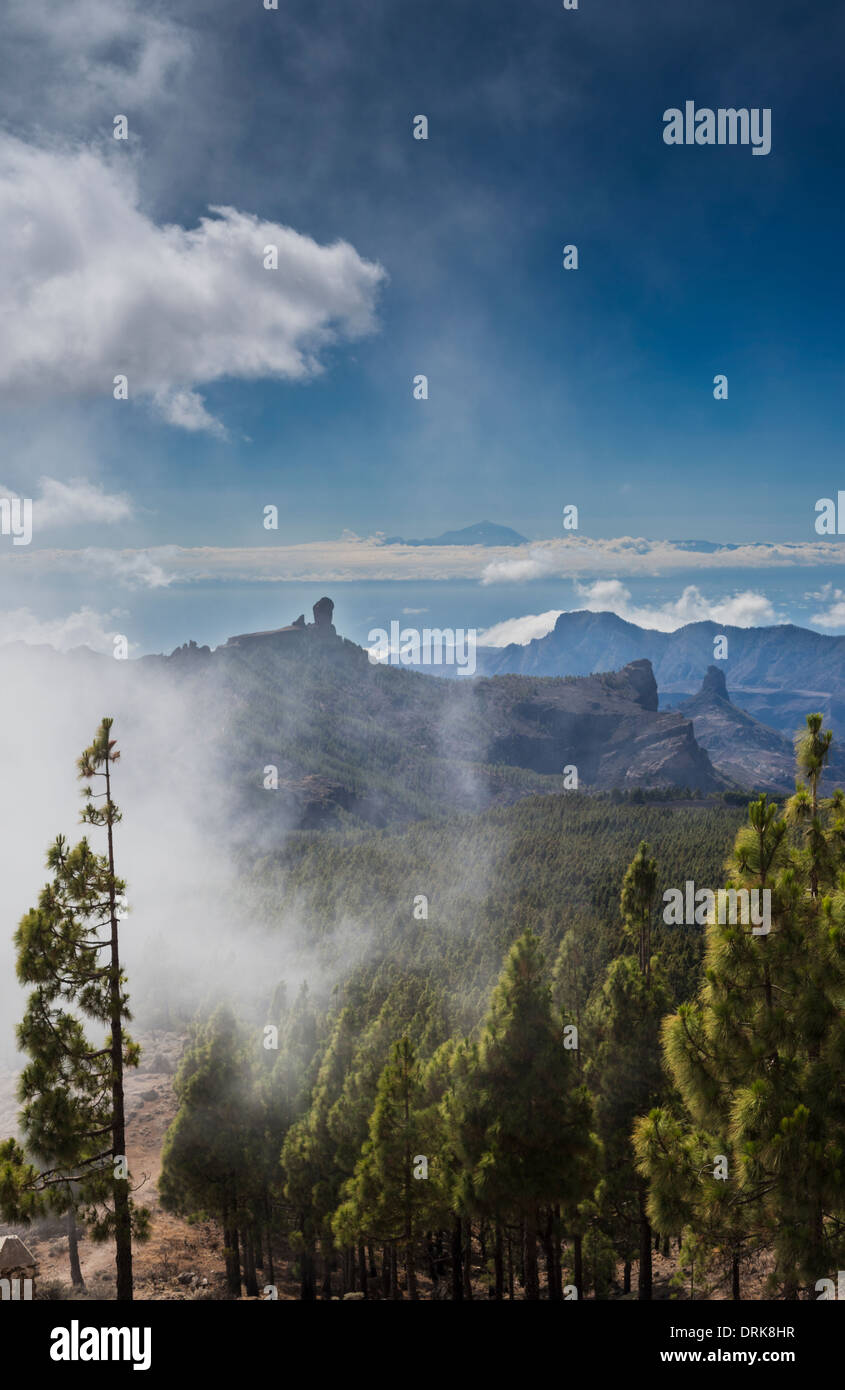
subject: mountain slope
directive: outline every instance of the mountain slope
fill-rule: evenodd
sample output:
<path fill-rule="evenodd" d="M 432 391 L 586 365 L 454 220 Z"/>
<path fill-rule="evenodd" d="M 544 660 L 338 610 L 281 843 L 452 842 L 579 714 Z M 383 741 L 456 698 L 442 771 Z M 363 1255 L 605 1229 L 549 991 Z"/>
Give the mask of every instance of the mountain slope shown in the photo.
<path fill-rule="evenodd" d="M 845 732 L 845 637 L 831 637 L 791 625 L 750 628 L 720 626 L 710 621 L 690 624 L 668 633 L 641 628 L 610 613 L 575 611 L 561 614 L 550 633 L 525 645 L 478 649 L 478 669 L 488 675 L 506 672 L 537 675 L 581 675 L 617 667 L 642 657 L 651 661 L 662 695 L 695 693 L 703 671 L 714 659 L 714 638 L 724 635 L 728 640 L 728 654 L 723 666 L 732 691 L 740 698 L 743 708 L 789 736 L 810 711 L 819 709 L 833 726 Z"/>
<path fill-rule="evenodd" d="M 795 771 L 794 751 L 788 739 L 760 722 L 732 703 L 727 689 L 724 671 L 710 665 L 698 694 L 678 704 L 677 710 L 692 721 L 696 739 L 708 752 L 713 762 L 723 774 L 744 787 L 776 793 L 790 792 L 794 789 Z"/>
<path fill-rule="evenodd" d="M 728 786 L 696 741 L 691 723 L 676 711 L 659 711 L 657 687 L 648 661 L 636 661 L 620 671 L 580 679 L 505 676 L 449 681 L 403 668 L 371 663 L 365 650 L 335 634 L 329 599 L 315 606 L 315 623 L 238 636 L 213 652 L 184 646 L 167 658 L 145 658 L 142 664 L 162 677 L 190 683 L 190 699 L 221 725 L 219 753 L 236 772 L 240 814 L 252 825 L 263 825 L 271 839 L 282 816 L 285 828 L 320 827 L 347 819 L 380 826 L 458 810 L 476 811 L 541 791 L 560 792 L 574 785 L 563 778 L 564 768 L 576 767 L 580 788 L 688 786 L 708 793 Z M 266 768 L 275 769 L 277 797 L 265 787 Z"/>
<path fill-rule="evenodd" d="M 113 715 L 129 737 L 141 718 L 145 728 L 141 756 L 158 756 L 149 740 L 167 742 L 167 725 L 179 728 L 179 759 L 185 769 L 224 769 L 207 780 L 210 788 L 225 788 L 220 803 L 210 802 L 204 814 L 235 825 L 239 840 L 272 845 L 287 831 L 345 824 L 382 826 L 513 802 L 529 795 L 575 789 L 574 767 L 579 789 L 687 787 L 709 793 L 729 786 L 696 741 L 691 722 L 675 710 L 659 710 L 657 686 L 648 661 L 637 661 L 618 671 L 579 679 L 503 676 L 446 681 L 427 674 L 370 661 L 367 651 L 336 634 L 330 598 L 316 603 L 313 624 L 303 619 L 271 631 L 241 634 L 214 650 L 188 643 L 170 654 L 120 662 L 90 653 L 63 656 L 47 648 L 7 653 L 7 663 L 23 662 L 37 688 L 79 690 L 77 704 Z"/>

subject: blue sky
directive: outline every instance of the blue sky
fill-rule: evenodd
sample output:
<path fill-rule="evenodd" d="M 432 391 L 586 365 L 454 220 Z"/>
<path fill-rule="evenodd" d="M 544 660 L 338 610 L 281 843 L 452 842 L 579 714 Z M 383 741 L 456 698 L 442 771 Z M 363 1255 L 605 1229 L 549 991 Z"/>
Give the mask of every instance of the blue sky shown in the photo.
<path fill-rule="evenodd" d="M 841 155 L 845 125 L 838 91 L 845 13 L 835 4 L 584 1 L 575 13 L 546 0 L 507 4 L 281 1 L 279 11 L 207 0 L 160 8 L 137 0 L 67 0 L 63 7 L 13 0 L 0 68 L 0 226 L 5 234 L 0 306 L 13 329 L 0 353 L 0 402 L 6 446 L 0 493 L 36 499 L 32 546 L 0 536 L 1 636 L 103 645 L 116 622 L 140 652 L 287 621 L 329 591 L 343 631 L 362 641 L 366 624 L 425 607 L 442 623 L 480 626 L 599 602 L 666 623 L 753 592 L 737 610 L 757 621 L 793 620 L 845 632 L 837 540 L 820 553 L 813 504 L 843 486 Z M 790 557 L 745 551 L 741 565 L 683 565 L 656 553 L 650 567 L 605 550 L 557 565 L 529 550 L 522 570 L 487 571 L 491 556 L 381 556 L 365 539 L 377 533 L 420 537 L 490 518 L 536 541 L 560 540 L 562 506 L 575 502 L 584 542 L 636 537 L 808 546 Z M 662 139 L 664 109 L 696 105 L 771 108 L 772 153 L 756 158 L 748 147 L 667 147 Z M 260 251 L 275 235 L 282 245 L 280 270 L 264 271 Z M 267 546 L 286 550 L 275 573 L 247 553 Z M 130 400 L 112 400 L 112 378 L 127 371 Z M 412 399 L 414 374 L 429 376 L 429 400 Z M 578 271 L 560 265 L 566 243 L 579 246 Z M 129 140 L 111 138 L 116 113 L 128 116 Z M 416 114 L 428 115 L 429 140 L 411 138 Z M 262 527 L 265 505 L 279 507 L 278 532 Z M 713 400 L 715 374 L 729 377 L 728 400 Z M 348 531 L 363 540 L 350 572 Z"/>

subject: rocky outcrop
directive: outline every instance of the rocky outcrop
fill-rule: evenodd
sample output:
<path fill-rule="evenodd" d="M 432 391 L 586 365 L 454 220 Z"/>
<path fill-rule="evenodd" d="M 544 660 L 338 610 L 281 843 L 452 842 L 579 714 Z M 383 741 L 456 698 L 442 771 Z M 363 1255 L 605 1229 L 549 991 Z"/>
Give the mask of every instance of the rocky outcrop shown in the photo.
<path fill-rule="evenodd" d="M 313 607 L 314 624 L 310 625 L 319 637 L 336 636 L 336 630 L 332 622 L 334 603 L 329 597 L 322 597 Z"/>
<path fill-rule="evenodd" d="M 307 634 L 323 639 L 336 638 L 336 630 L 332 621 L 334 605 L 330 598 L 324 596 L 315 603 L 312 610 L 314 621 L 309 624 L 305 623 L 304 614 L 299 615 L 291 624 L 281 628 L 237 635 L 229 638 L 224 645 L 227 648 L 252 646 L 265 643 L 271 639 L 275 642 L 297 641 Z"/>
<path fill-rule="evenodd" d="M 722 699 L 729 700 L 725 674 L 723 669 L 710 665 L 707 669 L 702 684 L 700 694 Z"/>
<path fill-rule="evenodd" d="M 724 672 L 711 664 L 707 669 L 700 691 L 677 706 L 678 711 L 692 722 L 696 739 L 722 774 L 742 787 L 778 794 L 787 793 L 794 789 L 795 757 L 789 740 L 732 703 L 728 692 Z"/>
<path fill-rule="evenodd" d="M 314 606 L 314 622 L 306 624 L 302 616 L 287 628 L 235 637 L 212 654 L 193 695 L 199 708 L 224 709 L 219 757 L 231 771 L 238 798 L 237 814 L 255 840 L 273 845 L 282 829 L 313 829 L 347 824 L 389 825 L 454 811 L 476 811 L 539 793 L 554 794 L 575 786 L 564 771 L 575 767 L 579 790 L 687 787 L 707 794 L 736 785 L 713 766 L 684 713 L 659 709 L 657 680 L 649 660 L 635 659 L 618 669 L 590 676 L 543 679 L 511 675 L 453 680 L 371 662 L 365 650 L 335 633 L 332 600 L 323 597 Z M 277 779 L 271 789 L 262 781 L 268 765 L 275 767 Z"/>
<path fill-rule="evenodd" d="M 175 664 L 181 667 L 190 668 L 211 657 L 211 649 L 208 645 L 199 646 L 192 640 L 177 648 L 165 659 L 170 664 Z"/>
<path fill-rule="evenodd" d="M 715 638 L 727 636 L 729 652 L 726 670 L 731 689 L 742 708 L 790 739 L 809 711 L 821 711 L 834 730 L 845 731 L 845 636 L 831 636 L 791 625 L 739 628 L 707 621 L 688 624 L 670 633 L 642 628 L 609 612 L 580 611 L 562 612 L 550 633 L 524 644 L 512 644 L 503 648 L 477 648 L 477 671 L 484 675 L 511 673 L 539 676 L 585 675 L 599 671 L 616 670 L 637 658 L 650 659 L 665 705 L 668 694 L 674 702 L 696 693 L 702 672 L 713 659 Z"/>
<path fill-rule="evenodd" d="M 639 659 L 616 672 L 582 678 L 524 683 L 536 693 L 505 706 L 501 711 L 510 728 L 493 739 L 487 753 L 487 762 L 519 766 L 543 774 L 561 774 L 565 766 L 577 766 L 579 786 L 601 788 L 687 786 L 709 792 L 725 787 L 728 783 L 714 768 L 708 755 L 698 744 L 691 722 L 675 711 L 658 712 L 658 689 L 650 663 Z M 498 683 L 481 681 L 481 695 L 485 686 Z"/>

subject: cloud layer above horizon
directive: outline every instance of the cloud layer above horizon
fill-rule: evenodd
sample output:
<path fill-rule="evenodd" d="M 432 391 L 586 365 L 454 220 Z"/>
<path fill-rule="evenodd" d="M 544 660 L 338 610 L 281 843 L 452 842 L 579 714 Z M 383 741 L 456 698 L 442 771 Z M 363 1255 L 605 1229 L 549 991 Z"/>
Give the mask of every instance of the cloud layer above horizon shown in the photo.
<path fill-rule="evenodd" d="M 480 588 L 531 589 L 532 583 L 559 579 L 573 583 L 579 610 L 612 613 L 638 626 L 668 633 L 688 623 L 708 620 L 735 627 L 768 625 L 789 620 L 759 587 L 736 587 L 736 572 L 757 573 L 757 586 L 765 574 L 787 569 L 828 567 L 845 562 L 845 543 L 766 544 L 698 551 L 677 543 L 627 538 L 533 542 L 520 547 L 386 545 L 379 536 L 366 539 L 347 533 L 338 540 L 254 547 L 184 547 L 173 545 L 126 549 L 90 545 L 74 549 L 47 547 L 0 551 L 0 573 L 37 581 L 64 576 L 94 580 L 100 593 L 152 592 L 224 584 L 315 584 L 475 582 Z M 64 649 L 81 643 L 106 651 L 111 643 L 110 615 L 89 604 L 65 618 L 41 619 L 23 605 L 0 615 L 0 641 L 46 642 Z M 71 488 L 43 478 L 41 497 L 35 501 L 36 531 L 87 520 L 89 507 L 98 507 L 103 522 L 121 519 L 133 509 L 127 498 L 107 494 L 80 479 Z M 547 634 L 564 608 L 512 617 L 487 627 L 478 639 L 485 645 L 523 644 Z M 818 605 L 810 621 L 826 631 L 845 626 L 845 592 L 827 583 L 804 596 Z M 698 571 L 710 593 L 695 583 L 684 583 L 677 596 L 658 602 L 634 597 L 620 575 L 637 584 Z M 725 580 L 734 587 L 725 593 Z"/>
<path fill-rule="evenodd" d="M 82 550 L 34 549 L 14 554 L 0 553 L 0 567 L 19 557 L 37 573 L 56 573 L 113 567 L 115 574 L 150 571 L 149 587 L 208 581 L 268 582 L 429 581 L 478 580 L 481 584 L 522 586 L 536 580 L 565 579 L 580 581 L 591 574 L 611 584 L 620 577 L 657 577 L 685 571 L 713 572 L 825 567 L 845 563 L 845 542 L 824 541 L 761 543 L 695 552 L 680 543 L 640 538 L 574 538 L 533 542 L 517 547 L 449 546 L 414 546 L 384 543 L 377 537 L 363 538 L 347 532 L 340 539 L 253 547 L 187 546 L 173 545 L 117 550 L 88 547 Z"/>

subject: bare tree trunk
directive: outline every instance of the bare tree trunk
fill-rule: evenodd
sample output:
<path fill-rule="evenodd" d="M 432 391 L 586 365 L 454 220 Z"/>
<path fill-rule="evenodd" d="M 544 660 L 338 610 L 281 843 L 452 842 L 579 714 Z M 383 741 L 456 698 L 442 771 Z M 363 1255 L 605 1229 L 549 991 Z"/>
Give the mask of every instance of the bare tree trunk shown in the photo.
<path fill-rule="evenodd" d="M 258 1297 L 258 1292 L 253 1235 L 251 1226 L 247 1224 L 243 1237 L 244 1259 L 244 1274 L 246 1293 L 247 1297 Z"/>
<path fill-rule="evenodd" d="M 582 1300 L 584 1296 L 583 1263 L 583 1237 L 580 1233 L 573 1237 L 573 1281 L 577 1291 L 578 1299 Z"/>
<path fill-rule="evenodd" d="M 85 1284 L 80 1265 L 78 1246 L 78 1234 L 74 1208 L 72 1204 L 68 1209 L 66 1216 L 66 1223 L 70 1272 L 72 1285 L 84 1289 Z"/>
<path fill-rule="evenodd" d="M 227 1289 L 232 1297 L 239 1298 L 241 1293 L 241 1282 L 237 1227 L 231 1222 L 231 1210 L 228 1205 L 224 1204 L 223 1215 L 223 1230 L 225 1254 Z"/>
<path fill-rule="evenodd" d="M 415 1245 L 412 1238 L 405 1243 L 405 1260 L 407 1289 L 409 1299 L 413 1301 L 418 1300 L 415 1254 Z"/>
<path fill-rule="evenodd" d="M 554 1297 L 556 1301 L 562 1301 L 563 1295 L 561 1238 L 561 1211 L 558 1203 L 552 1210 L 553 1221 L 552 1226 L 552 1249 L 553 1261 Z"/>
<path fill-rule="evenodd" d="M 305 1242 L 300 1258 L 301 1274 L 301 1301 L 313 1301 L 316 1297 L 316 1291 L 314 1273 L 314 1250 L 311 1242 Z"/>
<path fill-rule="evenodd" d="M 550 1301 L 557 1300 L 562 1296 L 559 1287 L 556 1291 L 554 1248 L 554 1225 L 553 1212 L 550 1207 L 546 1214 L 546 1219 L 542 1231 L 541 1241 L 543 1246 L 547 1286 L 547 1296 Z"/>
<path fill-rule="evenodd" d="M 274 1285 L 274 1269 L 272 1249 L 272 1229 L 271 1214 L 269 1196 L 265 1190 L 264 1207 L 266 1236 L 267 1256 L 267 1274 L 269 1283 Z"/>
<path fill-rule="evenodd" d="M 462 1222 L 460 1216 L 455 1216 L 453 1224 L 451 1242 L 452 1288 L 452 1301 L 462 1301 L 464 1296 L 462 1262 Z"/>
<path fill-rule="evenodd" d="M 537 1254 L 537 1212 L 531 1211 L 524 1222 L 524 1246 L 525 1292 L 526 1300 L 537 1301 L 540 1297 L 539 1274 Z"/>
<path fill-rule="evenodd" d="M 332 1255 L 322 1249 L 323 1242 L 321 1238 L 321 1265 L 322 1269 L 321 1290 L 321 1298 L 328 1301 L 331 1297 L 332 1285 L 331 1277 L 332 1267 Z"/>
<path fill-rule="evenodd" d="M 640 1214 L 640 1247 L 638 1300 L 652 1300 L 652 1251 L 651 1230 L 646 1213 L 644 1187 L 640 1185 L 638 1191 Z"/>
<path fill-rule="evenodd" d="M 501 1301 L 504 1297 L 504 1268 L 503 1249 L 504 1245 L 501 1225 L 497 1222 L 495 1228 L 494 1261 L 494 1293 L 495 1299 Z"/>
<path fill-rule="evenodd" d="M 465 1223 L 465 1234 L 463 1272 L 464 1298 L 470 1301 L 473 1297 L 471 1278 L 472 1274 L 472 1221 L 468 1218 Z"/>
<path fill-rule="evenodd" d="M 110 938 L 110 1005 L 112 1100 L 112 1157 L 126 1159 L 123 1065 L 123 989 L 121 979 L 113 840 L 112 807 L 110 792 L 110 763 L 107 755 L 105 763 L 109 884 Z M 118 1301 L 133 1301 L 133 1285 L 129 1180 L 114 1178 L 113 1194 L 115 1226 L 116 1296 Z"/>

